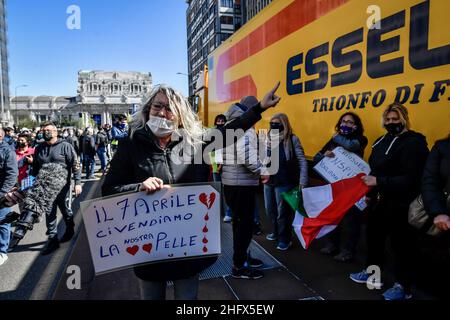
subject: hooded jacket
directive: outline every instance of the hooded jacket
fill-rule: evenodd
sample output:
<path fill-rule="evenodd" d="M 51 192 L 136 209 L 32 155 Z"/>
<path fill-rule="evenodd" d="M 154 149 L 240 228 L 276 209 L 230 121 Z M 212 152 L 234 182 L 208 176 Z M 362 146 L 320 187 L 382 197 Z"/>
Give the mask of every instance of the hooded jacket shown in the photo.
<path fill-rule="evenodd" d="M 249 128 L 238 140 L 235 144 L 229 146 L 223 149 L 222 184 L 234 186 L 255 186 L 259 185 L 259 182 L 262 165 L 258 156 L 258 139 L 255 129 Z M 226 114 L 228 121 L 231 122 L 248 112 L 246 107 L 238 103 L 230 108 Z"/>
<path fill-rule="evenodd" d="M 173 152 L 179 152 L 178 145 L 181 141 L 171 141 L 164 149 L 159 146 L 156 138 L 147 126 L 136 131 L 132 137 L 128 137 L 119 142 L 118 150 L 111 162 L 110 169 L 106 176 L 102 189 L 103 196 L 132 191 L 138 191 L 142 182 L 151 177 L 157 177 L 163 180 L 164 184 L 173 184 L 203 182 L 208 181 L 209 171 L 209 166 L 204 162 L 200 164 L 188 163 L 176 164 L 171 156 Z M 210 258 L 196 258 L 184 260 L 162 262 L 141 266 L 134 268 L 136 276 L 141 279 L 149 281 L 162 281 L 183 279 L 194 276 L 214 263 L 217 257 Z M 262 108 L 256 105 L 252 110 L 231 123 L 227 123 L 221 130 L 243 128 L 248 129 L 261 119 Z M 204 144 L 202 152 L 209 144 Z"/>
<path fill-rule="evenodd" d="M 371 175 L 377 177 L 377 186 L 372 192 L 379 191 L 381 198 L 396 207 L 408 208 L 411 202 L 419 195 L 421 186 L 421 179 L 424 167 L 428 154 L 428 149 L 425 136 L 419 133 L 410 130 L 398 136 L 395 136 L 389 133 L 377 139 L 372 147 L 372 152 L 369 159 L 369 163 L 371 170 Z"/>

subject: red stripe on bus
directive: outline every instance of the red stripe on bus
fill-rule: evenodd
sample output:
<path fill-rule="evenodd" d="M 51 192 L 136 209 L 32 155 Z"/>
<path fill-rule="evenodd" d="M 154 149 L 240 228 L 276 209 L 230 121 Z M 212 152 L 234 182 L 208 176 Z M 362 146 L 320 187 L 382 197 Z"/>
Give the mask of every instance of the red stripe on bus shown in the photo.
<path fill-rule="evenodd" d="M 222 103 L 238 100 L 244 96 L 251 95 L 257 96 L 257 90 L 255 84 L 250 74 L 226 84 L 224 82 L 224 75 L 225 71 L 244 60 L 256 54 L 271 45 L 303 27 L 316 20 L 347 2 L 349 0 L 295 0 L 289 5 L 232 47 L 219 56 L 217 66 L 217 99 Z"/>

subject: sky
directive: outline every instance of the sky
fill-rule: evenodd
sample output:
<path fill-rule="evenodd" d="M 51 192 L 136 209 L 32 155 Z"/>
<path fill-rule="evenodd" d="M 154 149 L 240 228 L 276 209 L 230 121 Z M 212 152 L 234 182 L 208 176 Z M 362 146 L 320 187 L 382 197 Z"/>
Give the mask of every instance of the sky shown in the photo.
<path fill-rule="evenodd" d="M 154 84 L 165 83 L 171 85 L 187 96 L 188 90 L 188 78 L 184 75 L 178 75 L 177 72 L 187 74 L 186 13 L 187 5 L 185 0 L 7 0 L 7 11 L 10 93 L 13 97 L 17 86 L 28 85 L 17 89 L 17 96 L 28 95 L 75 96 L 77 89 L 77 75 L 79 70 L 138 71 L 152 74 Z M 66 11 L 71 4 L 80 8 L 80 29 L 70 30 L 67 26 L 67 20 L 73 22 L 73 15 Z"/>

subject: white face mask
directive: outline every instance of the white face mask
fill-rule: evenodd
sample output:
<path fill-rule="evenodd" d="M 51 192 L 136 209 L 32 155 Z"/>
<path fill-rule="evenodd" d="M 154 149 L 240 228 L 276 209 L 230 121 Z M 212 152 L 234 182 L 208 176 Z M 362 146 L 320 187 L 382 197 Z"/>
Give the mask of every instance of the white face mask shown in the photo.
<path fill-rule="evenodd" d="M 167 136 L 171 134 L 176 130 L 174 122 L 166 119 L 167 118 L 163 118 L 150 115 L 148 122 L 146 124 L 156 137 L 163 137 Z"/>

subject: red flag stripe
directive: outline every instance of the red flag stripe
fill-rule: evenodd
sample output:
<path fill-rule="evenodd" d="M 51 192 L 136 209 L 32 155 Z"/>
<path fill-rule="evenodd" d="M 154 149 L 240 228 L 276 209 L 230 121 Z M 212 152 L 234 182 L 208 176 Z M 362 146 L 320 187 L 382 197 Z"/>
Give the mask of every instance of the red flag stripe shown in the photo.
<path fill-rule="evenodd" d="M 331 184 L 333 197 L 333 202 L 321 212 L 319 216 L 315 218 L 303 218 L 303 224 L 300 230 L 305 243 L 305 249 L 307 249 L 313 240 L 316 238 L 323 226 L 328 225 L 338 225 L 348 210 L 371 189 L 360 179 L 365 174 L 360 174 L 352 178 L 341 180 Z"/>

